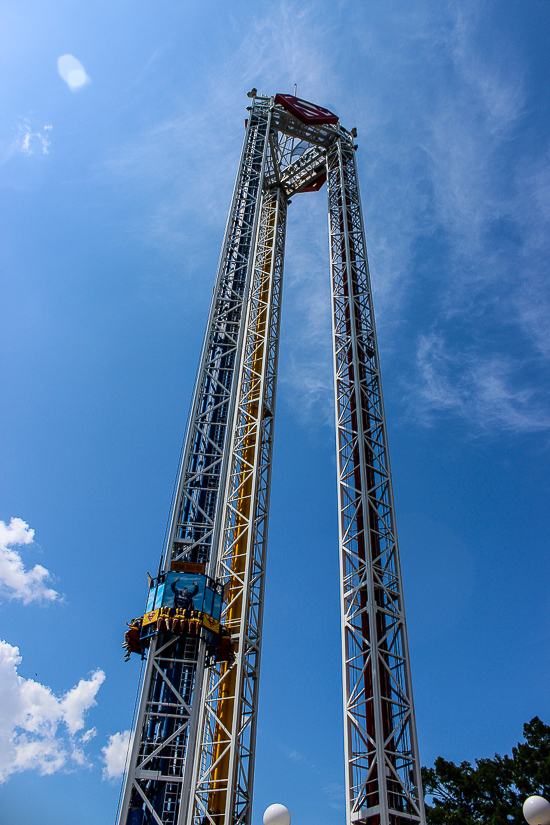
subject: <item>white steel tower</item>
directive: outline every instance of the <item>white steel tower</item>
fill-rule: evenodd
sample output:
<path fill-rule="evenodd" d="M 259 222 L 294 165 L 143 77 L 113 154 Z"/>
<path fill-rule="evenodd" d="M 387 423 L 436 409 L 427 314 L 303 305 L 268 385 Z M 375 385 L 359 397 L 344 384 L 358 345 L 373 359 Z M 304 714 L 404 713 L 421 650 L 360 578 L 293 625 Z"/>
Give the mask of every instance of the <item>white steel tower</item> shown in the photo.
<path fill-rule="evenodd" d="M 355 158 L 354 131 L 346 131 L 330 111 L 290 95 L 261 96 L 252 89 L 245 139 L 224 239 L 188 427 L 164 561 L 157 577 L 151 580 L 146 611 L 127 632 L 128 651 L 149 651 L 118 825 L 250 825 L 251 817 L 274 414 L 287 203 L 294 194 L 317 190 L 327 182 L 334 356 L 342 626 L 342 647 L 347 824 L 390 825 L 425 823 L 390 468 L 373 308 Z"/>

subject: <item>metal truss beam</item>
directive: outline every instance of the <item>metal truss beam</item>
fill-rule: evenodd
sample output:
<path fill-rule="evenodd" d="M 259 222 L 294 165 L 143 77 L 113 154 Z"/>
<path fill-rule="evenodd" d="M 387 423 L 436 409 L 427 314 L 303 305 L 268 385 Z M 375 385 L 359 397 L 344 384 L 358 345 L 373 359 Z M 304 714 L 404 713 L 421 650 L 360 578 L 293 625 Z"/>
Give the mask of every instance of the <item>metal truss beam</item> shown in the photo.
<path fill-rule="evenodd" d="M 424 823 L 424 816 L 405 617 L 384 410 L 371 290 L 354 150 L 350 140 L 343 134 L 328 150 L 327 163 L 334 358 L 340 549 L 346 776 L 347 822 L 369 825 L 401 825 L 412 822 Z"/>
<path fill-rule="evenodd" d="M 283 187 L 288 198 L 314 181 L 325 172 L 325 151 L 322 147 L 311 146 L 298 138 L 285 135 L 277 135 L 273 129 L 270 136 L 270 153 L 266 178 L 266 185 Z"/>
<path fill-rule="evenodd" d="M 202 352 L 163 566 L 166 572 L 177 559 L 208 564 L 219 533 L 223 509 L 218 506 L 219 492 L 224 490 L 228 459 L 225 435 L 232 430 L 238 376 L 244 337 L 243 317 L 247 306 L 271 119 L 271 100 L 257 97 L 249 121 L 223 244 L 205 339 Z M 181 820 L 182 801 L 190 789 L 188 752 L 192 753 L 201 698 L 196 688 L 202 686 L 205 663 L 205 644 L 197 639 L 163 634 L 150 645 L 119 825 L 128 825 L 139 820 L 139 825 L 177 825 Z"/>
<path fill-rule="evenodd" d="M 186 440 L 169 540 L 166 551 L 165 569 L 170 561 L 183 558 L 208 564 L 219 526 L 220 514 L 217 506 L 219 490 L 223 489 L 227 460 L 225 448 L 227 430 L 231 425 L 234 403 L 234 377 L 238 370 L 243 339 L 242 320 L 248 296 L 255 237 L 267 153 L 271 114 L 269 98 L 258 98 L 249 121 L 223 245 L 194 398 L 190 423 Z"/>
<path fill-rule="evenodd" d="M 286 217 L 286 198 L 280 188 L 263 192 L 251 291 L 246 321 L 246 339 L 238 392 L 238 402 L 232 437 L 221 554 L 214 574 L 228 586 L 229 597 L 221 620 L 230 631 L 235 650 L 235 660 L 215 666 L 205 678 L 205 702 L 202 708 L 201 737 L 195 760 L 197 772 L 194 784 L 195 792 L 187 821 L 196 825 L 250 823 L 257 714 L 271 465 Z"/>
<path fill-rule="evenodd" d="M 330 125 L 311 125 L 305 124 L 292 116 L 282 106 L 275 106 L 273 110 L 272 126 L 278 133 L 299 139 L 309 145 L 316 146 L 320 146 L 326 149 L 330 147 L 336 136 L 339 132 L 341 128 Z"/>

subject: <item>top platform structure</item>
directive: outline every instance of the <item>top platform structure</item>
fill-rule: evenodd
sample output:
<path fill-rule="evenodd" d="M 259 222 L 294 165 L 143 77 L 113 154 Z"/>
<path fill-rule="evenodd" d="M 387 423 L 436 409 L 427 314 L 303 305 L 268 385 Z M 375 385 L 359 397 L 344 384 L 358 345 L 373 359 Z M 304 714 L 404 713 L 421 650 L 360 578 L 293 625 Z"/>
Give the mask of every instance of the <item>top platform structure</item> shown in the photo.
<path fill-rule="evenodd" d="M 338 116 L 326 109 L 322 107 L 294 96 L 283 94 L 277 94 L 275 97 L 275 103 L 281 105 L 304 124 L 313 125 L 336 124 L 339 120 Z"/>
<path fill-rule="evenodd" d="M 353 144 L 353 135 L 340 125 L 338 116 L 325 108 L 292 95 L 278 94 L 273 98 L 254 97 L 255 101 L 264 100 L 271 100 L 270 133 L 264 180 L 264 187 L 280 187 L 288 199 L 298 193 L 316 191 L 326 182 L 326 169 L 325 156 L 328 149 L 340 135 Z"/>

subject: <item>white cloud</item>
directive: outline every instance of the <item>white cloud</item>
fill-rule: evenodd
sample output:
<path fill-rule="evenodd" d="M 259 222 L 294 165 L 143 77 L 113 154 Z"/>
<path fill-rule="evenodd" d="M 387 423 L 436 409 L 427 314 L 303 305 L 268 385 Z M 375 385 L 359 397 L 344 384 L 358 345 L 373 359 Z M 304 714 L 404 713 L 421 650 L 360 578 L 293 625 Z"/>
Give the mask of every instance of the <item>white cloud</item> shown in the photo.
<path fill-rule="evenodd" d="M 105 767 L 103 770 L 103 778 L 109 780 L 116 779 L 122 776 L 125 770 L 127 758 L 132 744 L 133 737 L 128 729 L 109 736 L 107 745 L 101 749 L 104 756 Z"/>
<path fill-rule="evenodd" d="M 214 269 L 243 133 L 244 91 L 254 85 L 262 92 L 291 91 L 297 81 L 299 95 L 337 110 L 345 125 L 359 127 L 358 161 L 378 326 L 386 363 L 398 352 L 403 375 L 393 372 L 395 384 L 409 371 L 420 336 L 430 335 L 437 322 L 444 331 L 451 320 L 459 327 L 463 362 L 473 363 L 472 337 L 484 329 L 479 369 L 462 370 L 463 390 L 481 410 L 488 410 L 494 426 L 507 428 L 519 408 L 515 426 L 530 428 L 540 417 L 535 396 L 516 374 L 513 391 L 501 373 L 500 391 L 488 388 L 488 365 L 502 361 L 497 342 L 504 329 L 510 341 L 522 337 L 526 349 L 511 345 L 515 360 L 547 357 L 550 349 L 550 295 L 543 290 L 548 254 L 548 156 L 529 156 L 529 148 L 510 149 L 523 126 L 528 106 L 521 59 L 510 44 L 479 48 L 486 19 L 478 4 L 454 0 L 428 11 L 418 2 L 389 15 L 392 37 L 388 39 L 388 16 L 369 17 L 361 4 L 346 4 L 347 26 L 330 27 L 317 4 L 282 1 L 253 14 L 236 47 L 220 51 L 193 104 L 174 111 L 131 143 L 116 150 L 102 167 L 112 175 L 135 179 L 141 193 L 146 187 L 148 214 L 139 216 L 139 234 L 180 255 L 184 246 L 190 285 L 205 266 L 204 250 L 214 249 L 211 258 Z M 292 301 L 285 301 L 283 332 L 289 329 L 285 370 L 281 369 L 282 394 L 307 422 L 332 425 L 332 366 L 330 350 L 330 316 L 322 281 L 328 283 L 326 216 L 322 227 L 296 206 L 303 197 L 312 213 L 325 211 L 324 199 L 302 194 L 290 208 L 285 295 L 292 294 Z M 343 54 L 350 58 L 355 80 L 345 86 L 339 64 Z M 422 384 L 413 388 L 428 411 L 431 391 Z M 455 403 L 445 408 L 460 415 L 461 404 Z M 197 204 L 201 204 L 201 225 L 196 222 Z M 439 335 L 443 349 L 450 335 Z M 441 250 L 441 266 L 432 259 Z"/>
<path fill-rule="evenodd" d="M 369 106 L 360 106 L 365 87 L 359 84 L 356 94 L 360 150 L 358 154 L 378 324 L 385 357 L 396 361 L 403 374 L 393 376 L 408 384 L 411 411 L 422 409 L 426 424 L 442 411 L 469 421 L 472 432 L 481 432 L 488 423 L 493 430 L 534 432 L 549 426 L 537 386 L 550 354 L 550 293 L 547 275 L 549 247 L 549 157 L 545 147 L 538 149 L 524 134 L 531 101 L 524 80 L 525 61 L 509 42 L 487 40 L 486 13 L 478 3 L 453 1 L 428 12 L 413 2 L 399 18 L 400 38 L 393 49 L 380 34 L 355 45 L 363 54 L 365 72 L 370 73 Z M 411 386 L 408 373 L 418 350 L 416 384 Z"/>
<path fill-rule="evenodd" d="M 25 570 L 24 564 L 18 551 L 10 549 L 13 545 L 27 545 L 33 543 L 35 531 L 25 522 L 19 518 L 12 518 L 8 526 L 0 520 L 0 594 L 7 597 L 21 599 L 25 605 L 33 601 L 53 601 L 59 598 L 59 594 L 54 590 L 46 586 L 46 582 L 52 577 L 51 573 L 41 565 L 37 564 L 30 570 Z"/>
<path fill-rule="evenodd" d="M 176 106 L 174 111 L 128 143 L 115 149 L 102 168 L 109 173 L 137 179 L 141 193 L 146 185 L 153 196 L 149 198 L 146 230 L 151 240 L 163 245 L 177 244 L 178 255 L 184 243 L 189 261 L 189 244 L 195 245 L 197 203 L 201 203 L 201 223 L 210 228 L 214 223 L 216 233 L 223 229 L 241 149 L 247 105 L 246 91 L 255 85 L 264 95 L 293 90 L 295 81 L 299 81 L 299 93 L 326 105 L 334 98 L 338 75 L 333 69 L 335 58 L 329 46 L 330 30 L 314 5 L 297 1 L 291 4 L 286 2 L 275 4 L 267 14 L 253 12 L 243 37 L 236 48 L 221 48 L 215 59 L 216 63 L 201 81 L 201 92 L 180 110 Z M 221 237 L 217 234 L 217 247 L 221 246 Z M 138 231 L 142 236 L 145 227 L 140 225 Z"/>
<path fill-rule="evenodd" d="M 82 744 L 86 744 L 88 742 L 97 735 L 97 731 L 95 727 L 89 729 L 81 736 L 80 741 Z"/>
<path fill-rule="evenodd" d="M 477 354 L 457 353 L 453 354 L 450 346 L 438 335 L 421 336 L 417 356 L 417 367 L 419 378 L 412 401 L 415 410 L 427 424 L 431 422 L 434 411 L 451 412 L 469 422 L 473 429 L 502 430 L 512 432 L 534 432 L 547 430 L 550 426 L 550 417 L 547 406 L 536 389 L 528 386 L 522 376 L 522 364 L 505 355 L 489 355 L 484 358 Z"/>
<path fill-rule="evenodd" d="M 339 783 L 333 782 L 323 788 L 324 793 L 328 796 L 328 803 L 330 807 L 336 810 L 342 810 L 345 806 L 345 791 L 344 786 Z"/>
<path fill-rule="evenodd" d="M 62 697 L 57 697 L 49 687 L 18 675 L 17 669 L 22 660 L 18 648 L 0 640 L 0 782 L 5 782 L 12 774 L 26 770 L 38 770 L 40 774 L 52 774 L 71 762 L 78 765 L 86 765 L 86 758 L 82 746 L 92 738 L 96 730 L 92 728 L 79 737 L 75 735 L 85 727 L 84 718 L 88 710 L 96 704 L 95 697 L 105 678 L 104 671 L 96 670 L 88 680 L 82 680 Z"/>
<path fill-rule="evenodd" d="M 24 118 L 22 123 L 18 124 L 19 135 L 12 147 L 18 149 L 25 154 L 30 155 L 34 153 L 34 149 L 37 143 L 42 147 L 42 154 L 49 154 L 48 148 L 51 144 L 48 133 L 53 129 L 53 125 L 45 125 L 41 131 L 33 131 L 30 123 L 28 119 Z"/>
<path fill-rule="evenodd" d="M 90 81 L 82 64 L 77 58 L 70 54 L 66 54 L 59 57 L 57 63 L 59 74 L 69 87 L 73 91 L 80 88 Z"/>
<path fill-rule="evenodd" d="M 281 347 L 280 388 L 280 401 L 291 406 L 298 421 L 316 426 L 334 425 L 334 396 L 332 370 L 331 322 L 328 235 L 326 229 L 326 192 L 315 194 L 296 195 L 290 210 L 287 237 L 287 257 L 284 276 L 284 306 Z"/>

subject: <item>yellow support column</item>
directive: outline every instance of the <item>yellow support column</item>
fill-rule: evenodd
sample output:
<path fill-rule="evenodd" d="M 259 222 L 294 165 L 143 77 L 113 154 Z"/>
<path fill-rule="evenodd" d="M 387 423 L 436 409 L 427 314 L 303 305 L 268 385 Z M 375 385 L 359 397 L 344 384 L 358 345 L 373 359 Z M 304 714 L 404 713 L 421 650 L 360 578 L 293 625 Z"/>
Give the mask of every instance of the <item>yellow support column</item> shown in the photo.
<path fill-rule="evenodd" d="M 257 462 L 257 455 L 260 448 L 262 405 L 261 395 L 267 355 L 268 323 L 270 308 L 271 277 L 273 270 L 274 245 L 267 245 L 259 270 L 254 274 L 260 281 L 260 288 L 255 297 L 259 308 L 252 327 L 248 332 L 250 339 L 246 348 L 253 356 L 250 366 L 251 379 L 246 388 L 247 399 L 240 409 L 240 414 L 246 417 L 247 423 L 244 436 L 239 446 L 241 471 L 239 479 L 235 521 L 232 529 L 233 547 L 229 593 L 227 611 L 223 619 L 224 626 L 230 630 L 233 637 L 238 635 L 247 612 L 246 593 L 242 586 L 248 554 L 249 529 L 254 513 L 256 491 L 253 487 L 255 475 L 253 469 Z M 238 670 L 235 663 L 222 663 L 217 709 L 218 723 L 215 729 L 213 752 L 213 769 L 211 775 L 211 791 L 209 795 L 209 811 L 217 825 L 229 825 L 225 820 L 231 758 L 230 739 L 235 720 L 239 718 L 241 697 L 236 695 Z M 271 210 L 266 229 L 270 236 L 275 237 L 276 210 Z M 242 651 L 235 649 L 237 659 Z"/>

